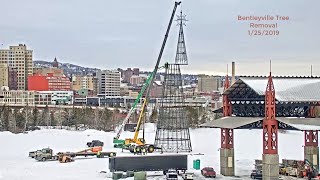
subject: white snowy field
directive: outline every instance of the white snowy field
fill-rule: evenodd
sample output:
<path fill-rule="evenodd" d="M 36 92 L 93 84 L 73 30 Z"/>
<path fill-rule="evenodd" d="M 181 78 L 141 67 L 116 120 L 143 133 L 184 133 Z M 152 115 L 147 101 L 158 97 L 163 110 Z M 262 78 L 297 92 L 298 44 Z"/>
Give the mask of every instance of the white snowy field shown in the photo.
<path fill-rule="evenodd" d="M 102 171 L 108 171 L 108 159 L 91 157 L 83 158 L 75 158 L 75 161 L 71 163 L 60 163 L 56 161 L 46 162 L 39 162 L 28 157 L 28 152 L 46 147 L 52 148 L 55 153 L 68 151 L 73 152 L 79 151 L 86 148 L 86 142 L 93 140 L 100 140 L 104 142 L 104 151 L 117 151 L 119 156 L 132 155 L 128 152 L 121 153 L 121 150 L 113 148 L 112 140 L 115 135 L 113 132 L 108 133 L 94 130 L 78 131 L 56 130 L 40 130 L 31 132 L 27 134 L 13 134 L 9 132 L 0 132 L 0 141 L 1 145 L 0 152 L 0 180 L 53 180 L 57 179 L 66 180 L 108 179 L 110 173 L 99 173 Z M 262 155 L 262 130 L 235 130 L 235 161 L 236 175 L 241 177 L 237 179 L 247 179 L 254 165 L 254 159 L 261 159 Z M 188 164 L 190 171 L 195 172 L 198 177 L 197 179 L 201 179 L 199 171 L 192 170 L 192 164 L 194 159 L 201 159 L 201 167 L 210 166 L 214 167 L 219 175 L 219 158 L 220 136 L 220 129 L 190 129 L 193 150 L 192 154 L 201 153 L 205 155 L 189 155 L 189 160 Z M 302 132 L 292 131 L 279 134 L 279 150 L 280 162 L 282 158 L 303 160 L 303 149 L 304 137 Z M 155 129 L 152 124 L 148 124 L 145 135 L 148 143 L 153 143 L 155 135 Z M 123 132 L 120 138 L 133 137 L 133 133 L 127 132 Z M 160 176 L 147 178 L 150 179 L 164 179 L 164 176 Z M 224 177 L 220 175 L 216 179 L 236 179 Z M 162 173 L 152 173 L 153 175 Z"/>

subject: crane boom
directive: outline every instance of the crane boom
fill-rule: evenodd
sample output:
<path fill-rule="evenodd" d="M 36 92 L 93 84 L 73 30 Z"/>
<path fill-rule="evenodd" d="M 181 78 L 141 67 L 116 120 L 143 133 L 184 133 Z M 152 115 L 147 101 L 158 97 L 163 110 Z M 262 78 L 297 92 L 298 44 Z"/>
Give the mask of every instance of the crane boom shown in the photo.
<path fill-rule="evenodd" d="M 144 112 L 148 104 L 150 97 L 150 91 L 152 87 L 154 80 L 155 77 L 159 66 L 164 49 L 166 44 L 169 33 L 172 23 L 177 7 L 177 6 L 181 4 L 181 0 L 180 2 L 175 2 L 175 5 L 172 12 L 171 16 L 166 32 L 158 57 L 154 70 L 152 73 L 153 74 L 154 74 L 150 82 L 146 93 L 146 97 L 144 101 L 137 125 L 133 141 L 136 142 L 137 140 L 138 135 L 140 127 L 140 125 L 143 123 L 141 122 L 144 116 Z M 167 68 L 168 64 L 166 62 L 165 68 Z"/>
<path fill-rule="evenodd" d="M 136 106 L 140 100 L 140 99 L 145 91 L 149 85 L 150 81 L 154 75 L 152 72 L 147 79 L 146 82 L 142 88 L 139 94 L 130 110 L 125 118 L 122 123 L 119 129 L 115 138 L 114 138 L 115 140 L 119 139 L 120 136 L 123 130 L 123 128 L 125 124 L 131 116 L 134 111 L 136 107 Z"/>

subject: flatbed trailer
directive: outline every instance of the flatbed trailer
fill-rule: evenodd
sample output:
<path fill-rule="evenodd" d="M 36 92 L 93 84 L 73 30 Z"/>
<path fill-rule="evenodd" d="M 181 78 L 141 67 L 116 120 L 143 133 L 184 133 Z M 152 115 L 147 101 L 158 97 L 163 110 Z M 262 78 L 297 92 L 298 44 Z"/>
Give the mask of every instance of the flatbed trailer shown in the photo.
<path fill-rule="evenodd" d="M 97 156 L 99 158 L 108 157 L 112 157 L 116 156 L 116 152 L 99 152 L 101 153 L 93 152 L 82 152 L 78 153 L 67 153 L 65 154 L 70 156 L 71 157 L 85 156 L 83 157 L 91 156 Z"/>
<path fill-rule="evenodd" d="M 170 169 L 180 170 L 185 171 L 187 170 L 188 159 L 188 155 L 183 155 L 179 154 L 181 155 L 157 155 L 135 156 L 125 156 L 111 157 L 109 160 L 109 168 L 110 172 L 123 171 L 162 171 L 165 173 L 164 174 Z"/>

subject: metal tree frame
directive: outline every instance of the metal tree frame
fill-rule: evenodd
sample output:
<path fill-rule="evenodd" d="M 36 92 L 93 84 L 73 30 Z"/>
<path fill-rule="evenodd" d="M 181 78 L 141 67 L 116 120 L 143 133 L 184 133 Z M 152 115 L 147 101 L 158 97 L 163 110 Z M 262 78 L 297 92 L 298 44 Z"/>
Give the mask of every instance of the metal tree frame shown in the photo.
<path fill-rule="evenodd" d="M 186 111 L 184 103 L 183 91 L 182 84 L 182 79 L 179 64 L 168 64 L 166 70 L 164 80 L 162 96 L 163 97 L 160 101 L 159 116 L 157 124 L 157 129 L 155 139 L 155 146 L 160 147 L 166 152 L 188 152 L 192 151 L 189 129 L 189 124 L 186 115 Z"/>

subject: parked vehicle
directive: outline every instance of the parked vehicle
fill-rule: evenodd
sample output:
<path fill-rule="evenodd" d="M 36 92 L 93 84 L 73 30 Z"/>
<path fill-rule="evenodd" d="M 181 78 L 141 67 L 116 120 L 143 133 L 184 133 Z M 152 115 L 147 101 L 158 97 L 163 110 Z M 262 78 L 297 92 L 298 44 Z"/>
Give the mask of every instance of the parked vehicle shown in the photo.
<path fill-rule="evenodd" d="M 182 178 L 185 180 L 193 180 L 194 178 L 194 174 L 192 173 L 184 173 L 183 175 L 182 173 Z"/>
<path fill-rule="evenodd" d="M 35 158 L 37 154 L 41 152 L 41 150 L 36 150 L 38 151 L 33 151 L 29 152 L 29 157 L 34 158 Z"/>
<path fill-rule="evenodd" d="M 173 169 L 169 169 L 166 173 L 166 180 L 178 180 L 178 175 L 177 171 Z"/>
<path fill-rule="evenodd" d="M 36 160 L 41 161 L 56 160 L 58 160 L 58 155 L 53 155 L 53 150 L 49 148 L 45 148 L 40 151 L 42 152 L 37 153 L 37 155 L 35 157 Z"/>
<path fill-rule="evenodd" d="M 211 177 L 215 178 L 216 177 L 216 173 L 214 169 L 211 167 L 203 167 L 205 168 L 201 169 L 201 174 L 205 177 Z"/>
<path fill-rule="evenodd" d="M 87 146 L 90 147 L 103 146 L 104 144 L 104 143 L 98 140 L 92 140 L 91 142 L 87 142 Z"/>
<path fill-rule="evenodd" d="M 250 177 L 253 179 L 262 179 L 262 171 L 258 170 L 252 170 Z"/>

